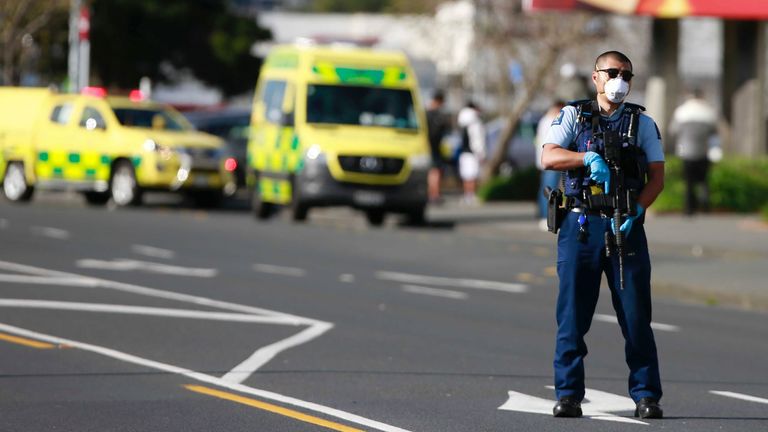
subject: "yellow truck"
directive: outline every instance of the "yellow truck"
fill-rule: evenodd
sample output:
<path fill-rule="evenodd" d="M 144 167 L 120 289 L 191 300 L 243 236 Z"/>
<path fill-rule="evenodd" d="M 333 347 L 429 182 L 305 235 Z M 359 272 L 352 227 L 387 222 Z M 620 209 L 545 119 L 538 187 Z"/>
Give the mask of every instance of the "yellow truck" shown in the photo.
<path fill-rule="evenodd" d="M 431 163 L 427 140 L 425 114 L 419 98 L 417 78 L 403 53 L 377 51 L 359 48 L 310 46 L 279 46 L 270 51 L 262 67 L 254 98 L 251 123 L 251 135 L 248 146 L 249 184 L 252 194 L 252 208 L 258 218 L 268 218 L 279 205 L 289 207 L 293 220 L 304 221 L 311 207 L 332 206 L 349 206 L 363 210 L 370 224 L 377 226 L 382 224 L 387 213 L 403 213 L 416 223 L 423 221 L 427 200 L 426 177 Z"/>
<path fill-rule="evenodd" d="M 119 206 L 139 205 L 145 189 L 187 193 L 199 206 L 212 206 L 220 203 L 225 188 L 232 183 L 232 176 L 224 167 L 221 139 L 194 130 L 182 116 L 170 107 L 135 97 L 108 97 L 100 91 L 91 91 L 87 94 L 58 94 L 47 89 L 0 87 L 0 176 L 5 197 L 13 202 L 28 201 L 36 189 L 57 190 L 74 190 L 82 192 L 89 204 L 104 205 L 111 199 Z"/>

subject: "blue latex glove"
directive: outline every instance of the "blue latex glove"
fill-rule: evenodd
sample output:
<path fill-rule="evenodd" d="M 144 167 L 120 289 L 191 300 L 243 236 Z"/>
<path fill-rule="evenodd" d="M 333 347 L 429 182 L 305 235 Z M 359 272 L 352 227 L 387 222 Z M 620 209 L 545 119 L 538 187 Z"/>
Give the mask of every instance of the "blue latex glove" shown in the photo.
<path fill-rule="evenodd" d="M 595 152 L 585 152 L 583 160 L 584 166 L 589 166 L 591 171 L 590 175 L 591 179 L 598 183 L 604 183 L 605 187 L 605 192 L 608 193 L 610 184 L 610 171 L 607 165 L 601 156 Z"/>
<path fill-rule="evenodd" d="M 633 225 L 633 222 L 643 214 L 646 209 L 638 203 L 636 209 L 636 216 L 629 216 L 619 228 L 622 233 L 624 233 L 625 238 L 628 238 Z M 612 230 L 615 236 L 615 233 L 613 225 L 611 225 Z"/>

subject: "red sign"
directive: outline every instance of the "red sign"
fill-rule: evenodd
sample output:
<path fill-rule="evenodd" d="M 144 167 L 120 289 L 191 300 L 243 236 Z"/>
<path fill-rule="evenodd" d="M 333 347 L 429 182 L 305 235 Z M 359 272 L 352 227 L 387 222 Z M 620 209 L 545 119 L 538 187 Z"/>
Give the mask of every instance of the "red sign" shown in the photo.
<path fill-rule="evenodd" d="M 90 24 L 90 20 L 89 11 L 87 7 L 81 7 L 80 13 L 78 21 L 78 25 L 79 39 L 83 41 L 89 40 Z"/>
<path fill-rule="evenodd" d="M 673 18 L 691 16 L 708 16 L 732 19 L 763 20 L 768 19 L 768 1 L 758 0 L 633 0 L 617 1 L 613 0 L 526 0 L 527 10 L 566 10 L 581 7 L 588 7 L 615 13 L 649 15 L 666 18 Z"/>

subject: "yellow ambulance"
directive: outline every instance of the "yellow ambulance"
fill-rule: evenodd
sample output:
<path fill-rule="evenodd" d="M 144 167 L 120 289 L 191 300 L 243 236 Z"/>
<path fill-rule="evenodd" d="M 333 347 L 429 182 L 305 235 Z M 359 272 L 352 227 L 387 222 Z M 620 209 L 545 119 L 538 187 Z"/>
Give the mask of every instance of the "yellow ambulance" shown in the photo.
<path fill-rule="evenodd" d="M 129 97 L 108 97 L 102 89 L 88 88 L 84 94 L 57 94 L 47 89 L 0 87 L 0 177 L 5 197 L 11 201 L 28 201 L 36 189 L 57 190 L 75 190 L 83 193 L 88 203 L 101 206 L 111 199 L 119 206 L 138 205 L 142 199 L 142 192 L 148 190 L 176 191 L 188 194 L 198 205 L 211 206 L 219 203 L 226 187 L 232 183 L 232 174 L 226 171 L 222 151 L 223 142 L 218 138 L 196 131 L 179 113 L 167 106 L 145 100 L 135 92 Z"/>
<path fill-rule="evenodd" d="M 252 206 L 257 218 L 268 218 L 278 206 L 288 206 L 295 221 L 304 221 L 311 207 L 332 206 L 349 206 L 363 210 L 370 224 L 377 226 L 382 224 L 388 212 L 405 214 L 415 222 L 423 221 L 427 200 L 426 177 L 430 165 L 425 116 L 420 100 L 416 76 L 403 53 L 344 47 L 302 46 L 279 46 L 270 51 L 262 67 L 254 98 L 248 149 L 249 183 L 252 193 Z"/>

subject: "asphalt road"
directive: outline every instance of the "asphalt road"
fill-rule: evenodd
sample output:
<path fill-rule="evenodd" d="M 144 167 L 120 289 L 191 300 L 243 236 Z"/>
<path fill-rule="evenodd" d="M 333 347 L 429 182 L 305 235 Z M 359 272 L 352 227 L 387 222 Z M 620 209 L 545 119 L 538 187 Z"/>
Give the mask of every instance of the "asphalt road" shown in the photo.
<path fill-rule="evenodd" d="M 307 225 L 295 225 L 283 217 L 261 224 L 241 210 L 203 211 L 160 204 L 136 209 L 89 208 L 77 200 L 41 199 L 24 206 L 0 203 L 0 431 L 324 431 L 535 431 L 700 430 L 755 431 L 768 429 L 768 314 L 692 305 L 656 298 L 653 311 L 664 386 L 666 420 L 640 422 L 631 417 L 633 405 L 628 398 L 622 338 L 605 289 L 588 339 L 587 386 L 590 390 L 584 419 L 552 419 L 551 361 L 554 344 L 554 246 L 524 236 L 490 238 L 446 221 L 429 227 L 388 226 L 371 230 L 353 213 L 315 212 Z"/>

